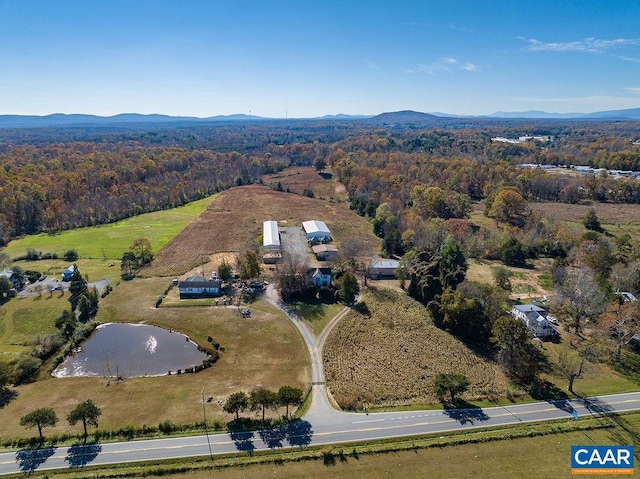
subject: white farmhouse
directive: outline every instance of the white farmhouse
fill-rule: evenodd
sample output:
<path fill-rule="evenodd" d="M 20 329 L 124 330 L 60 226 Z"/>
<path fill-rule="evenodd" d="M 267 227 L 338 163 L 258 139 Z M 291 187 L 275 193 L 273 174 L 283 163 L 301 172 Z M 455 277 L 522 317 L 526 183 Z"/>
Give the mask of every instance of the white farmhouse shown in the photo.
<path fill-rule="evenodd" d="M 545 309 L 533 304 L 526 304 L 522 305 L 514 305 L 511 311 L 511 315 L 523 321 L 529 330 L 537 337 L 541 338 L 554 336 L 558 334 L 558 332 L 552 323 L 553 318 L 549 316 Z"/>

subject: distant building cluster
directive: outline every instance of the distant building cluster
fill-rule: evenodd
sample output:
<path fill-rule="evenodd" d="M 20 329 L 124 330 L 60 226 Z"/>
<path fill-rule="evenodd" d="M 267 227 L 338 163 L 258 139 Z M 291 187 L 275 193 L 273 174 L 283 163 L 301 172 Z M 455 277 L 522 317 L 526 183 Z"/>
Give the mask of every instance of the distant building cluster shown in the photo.
<path fill-rule="evenodd" d="M 563 165 L 553 165 L 529 163 L 517 164 L 517 167 L 524 169 L 541 169 L 545 170 L 568 169 L 574 170 L 576 172 L 582 174 L 589 174 L 596 175 L 604 173 L 614 178 L 635 178 L 640 179 L 640 171 L 624 170 L 611 170 L 603 168 L 594 168 L 589 166 L 571 165 L 567 166 Z"/>
<path fill-rule="evenodd" d="M 513 144 L 518 144 L 530 142 L 541 142 L 546 143 L 554 140 L 552 136 L 521 136 L 516 139 L 514 139 L 503 137 L 497 137 L 491 138 L 491 141 L 498 142 L 508 143 Z"/>

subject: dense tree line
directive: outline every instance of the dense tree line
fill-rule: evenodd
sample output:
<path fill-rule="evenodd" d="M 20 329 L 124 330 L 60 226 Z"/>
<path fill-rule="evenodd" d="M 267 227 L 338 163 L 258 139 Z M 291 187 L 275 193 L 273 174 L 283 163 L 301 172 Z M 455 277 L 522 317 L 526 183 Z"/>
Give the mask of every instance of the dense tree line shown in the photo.
<path fill-rule="evenodd" d="M 579 177 L 517 168 L 518 163 L 581 165 L 622 169 L 640 169 L 640 147 L 632 143 L 638 130 L 636 122 L 468 121 L 442 122 L 448 127 L 425 129 L 389 127 L 360 122 L 263 122 L 194 127 L 121 130 L 78 128 L 0 130 L 0 240 L 4 241 L 15 236 L 106 223 L 137 214 L 174 207 L 230 187 L 259 181 L 263 174 L 272 173 L 290 165 L 329 165 L 346 187 L 354 206 L 362 214 L 374 217 L 379 206 L 387 204 L 387 211 L 411 209 L 413 217 L 465 218 L 471 201 L 493 196 L 503 187 L 512 187 L 528 201 L 577 202 L 584 199 L 633 203 L 640 202 L 640 182 L 634 179 L 615 179 L 604 175 Z M 399 236 L 410 227 L 381 223 L 390 251 L 398 250 Z M 490 140 L 495 136 L 515 137 L 532 134 L 552 138 L 551 142 L 501 143 Z"/>

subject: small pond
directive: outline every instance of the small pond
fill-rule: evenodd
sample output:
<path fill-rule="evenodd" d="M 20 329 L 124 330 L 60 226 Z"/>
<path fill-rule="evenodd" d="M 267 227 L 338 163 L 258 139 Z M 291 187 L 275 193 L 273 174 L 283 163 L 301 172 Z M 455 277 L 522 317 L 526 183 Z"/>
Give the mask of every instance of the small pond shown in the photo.
<path fill-rule="evenodd" d="M 198 349 L 196 344 L 185 335 L 155 326 L 118 323 L 108 323 L 99 326 L 74 354 L 66 358 L 53 372 L 54 377 L 118 376 L 125 377 L 158 376 L 200 365 L 210 356 Z"/>

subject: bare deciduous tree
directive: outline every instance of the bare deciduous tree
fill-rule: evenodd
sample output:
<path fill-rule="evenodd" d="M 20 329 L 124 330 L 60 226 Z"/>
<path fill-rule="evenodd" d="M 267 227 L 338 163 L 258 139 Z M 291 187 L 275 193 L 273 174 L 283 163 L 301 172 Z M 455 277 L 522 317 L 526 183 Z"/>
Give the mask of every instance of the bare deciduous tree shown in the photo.
<path fill-rule="evenodd" d="M 622 347 L 630 342 L 636 334 L 640 333 L 640 307 L 637 302 L 628 302 L 621 304 L 614 301 L 600 317 L 600 328 L 602 332 L 611 336 L 615 343 L 615 359 L 619 361 L 620 359 Z"/>
<path fill-rule="evenodd" d="M 309 256 L 303 253 L 294 251 L 289 251 L 285 249 L 283 252 L 283 261 L 277 264 L 277 270 L 275 276 L 275 280 L 279 286 L 282 297 L 286 298 L 300 294 L 306 289 L 306 275 L 309 268 Z"/>
<path fill-rule="evenodd" d="M 575 334 L 580 334 L 585 324 L 590 321 L 595 321 L 605 308 L 605 296 L 599 285 L 595 280 L 593 274 L 584 267 L 573 272 L 568 273 L 566 278 L 563 283 L 559 286 L 559 297 L 555 304 L 555 311 L 558 316 L 574 329 Z"/>
<path fill-rule="evenodd" d="M 583 373 L 585 359 L 579 355 L 577 351 L 572 349 L 567 345 L 565 344 L 558 356 L 556 363 L 556 370 L 559 375 L 568 380 L 568 390 L 572 393 L 574 393 L 573 386 L 575 379 L 581 378 Z"/>
<path fill-rule="evenodd" d="M 372 245 L 368 242 L 360 238 L 351 238 L 344 241 L 341 246 L 339 261 L 346 270 L 354 274 L 363 278 L 365 287 L 367 284 L 367 275 L 370 263 L 374 253 Z"/>

